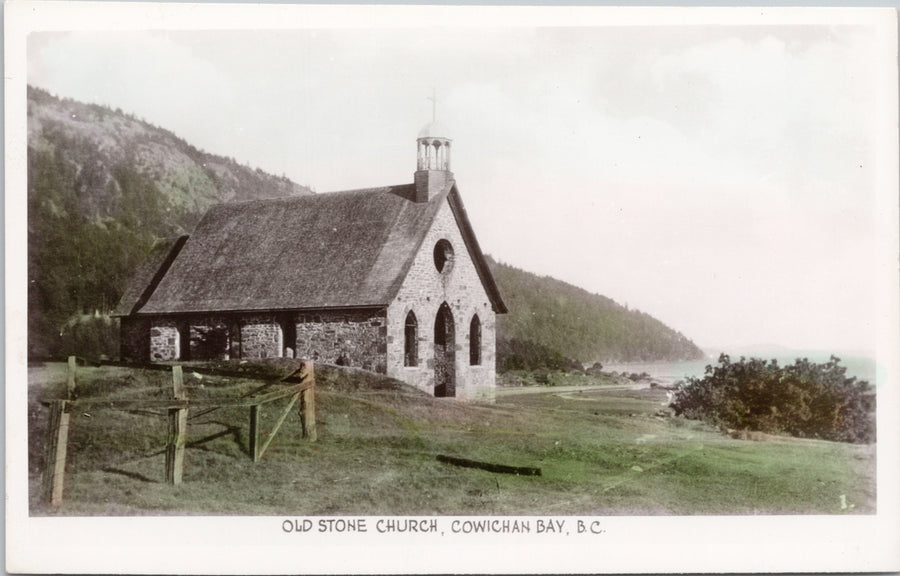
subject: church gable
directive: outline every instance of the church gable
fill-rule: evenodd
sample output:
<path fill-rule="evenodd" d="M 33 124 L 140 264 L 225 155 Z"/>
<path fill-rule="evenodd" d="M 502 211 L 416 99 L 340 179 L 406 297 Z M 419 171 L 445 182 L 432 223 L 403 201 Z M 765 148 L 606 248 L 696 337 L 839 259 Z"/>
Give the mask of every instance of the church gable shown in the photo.
<path fill-rule="evenodd" d="M 387 370 L 390 375 L 411 383 L 423 390 L 438 396 L 453 396 L 468 399 L 484 397 L 484 390 L 494 386 L 494 348 L 495 308 L 503 306 L 502 300 L 493 298 L 483 280 L 477 265 L 484 260 L 477 246 L 467 242 L 465 226 L 460 226 L 459 211 L 454 209 L 452 196 L 441 199 L 441 206 L 422 242 L 400 289 L 388 309 Z M 416 326 L 409 325 L 412 318 Z"/>
<path fill-rule="evenodd" d="M 460 293 L 465 292 L 476 298 L 488 308 L 492 308 L 491 300 L 479 274 L 476 263 L 477 259 L 483 257 L 480 253 L 473 254 L 466 242 L 464 235 L 458 223 L 448 197 L 442 199 L 440 208 L 430 227 L 426 233 L 398 292 L 393 303 L 409 300 L 425 294 L 433 299 L 444 300 Z"/>

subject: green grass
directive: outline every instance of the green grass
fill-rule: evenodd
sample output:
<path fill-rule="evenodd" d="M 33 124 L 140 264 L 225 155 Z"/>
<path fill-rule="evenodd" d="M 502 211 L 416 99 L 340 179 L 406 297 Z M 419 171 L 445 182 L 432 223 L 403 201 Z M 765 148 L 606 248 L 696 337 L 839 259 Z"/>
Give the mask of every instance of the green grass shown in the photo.
<path fill-rule="evenodd" d="M 522 370 L 512 370 L 498 374 L 498 385 L 511 387 L 524 386 L 560 386 L 613 384 L 621 381 L 622 379 L 606 372 L 590 373 L 572 371 L 552 370 L 545 370 L 536 371 Z"/>
<path fill-rule="evenodd" d="M 56 510 L 48 510 L 37 501 L 47 410 L 39 405 L 40 396 L 58 394 L 65 381 L 65 367 L 51 364 L 29 368 L 29 418 L 31 514 L 264 514 L 825 514 L 875 512 L 875 446 L 782 438 L 754 441 L 732 439 L 700 423 L 663 415 L 664 391 L 602 387 L 523 394 L 508 390 L 492 405 L 466 404 L 430 397 L 387 378 L 363 372 L 317 367 L 318 443 L 303 440 L 297 414 L 290 415 L 259 464 L 248 458 L 248 408 L 229 408 L 190 418 L 183 484 L 174 487 L 164 484 L 166 421 L 161 411 L 134 413 L 105 410 L 73 414 L 64 503 Z M 167 373 L 108 367 L 79 369 L 79 397 L 157 397 L 167 394 L 170 384 Z M 262 383 L 250 377 L 203 377 L 185 367 L 185 381 L 190 397 L 238 396 Z M 541 467 L 541 477 L 520 477 L 439 463 L 437 453 L 514 466 Z M 283 403 L 263 407 L 263 433 L 275 423 Z"/>

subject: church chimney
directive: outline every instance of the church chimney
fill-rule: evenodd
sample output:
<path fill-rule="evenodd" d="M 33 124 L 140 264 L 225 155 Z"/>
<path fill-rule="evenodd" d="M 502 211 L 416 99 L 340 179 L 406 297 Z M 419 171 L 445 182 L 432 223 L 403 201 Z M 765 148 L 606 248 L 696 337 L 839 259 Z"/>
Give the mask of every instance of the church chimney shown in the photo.
<path fill-rule="evenodd" d="M 451 139 L 446 137 L 446 131 L 436 122 L 432 122 L 421 129 L 417 139 L 417 169 L 414 180 L 415 184 L 415 202 L 427 202 L 443 191 L 447 184 L 453 180 L 453 174 L 450 170 Z"/>

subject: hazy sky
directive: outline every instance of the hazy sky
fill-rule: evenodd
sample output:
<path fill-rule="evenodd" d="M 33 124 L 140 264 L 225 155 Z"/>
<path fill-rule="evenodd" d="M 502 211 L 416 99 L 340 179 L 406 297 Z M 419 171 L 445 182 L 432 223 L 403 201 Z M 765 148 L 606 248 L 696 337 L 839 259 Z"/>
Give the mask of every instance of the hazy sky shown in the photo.
<path fill-rule="evenodd" d="M 436 89 L 438 118 L 454 141 L 452 168 L 483 249 L 498 259 L 530 271 L 557 277 L 654 315 L 706 348 L 769 343 L 798 348 L 866 350 L 873 346 L 877 301 L 876 177 L 886 160 L 878 154 L 882 85 L 876 65 L 881 44 L 867 26 L 842 25 L 520 27 L 424 27 L 227 31 L 34 32 L 28 42 L 28 82 L 59 95 L 119 108 L 172 131 L 198 147 L 311 186 L 319 192 L 411 182 L 415 164 L 415 136 L 431 118 L 430 93 Z"/>

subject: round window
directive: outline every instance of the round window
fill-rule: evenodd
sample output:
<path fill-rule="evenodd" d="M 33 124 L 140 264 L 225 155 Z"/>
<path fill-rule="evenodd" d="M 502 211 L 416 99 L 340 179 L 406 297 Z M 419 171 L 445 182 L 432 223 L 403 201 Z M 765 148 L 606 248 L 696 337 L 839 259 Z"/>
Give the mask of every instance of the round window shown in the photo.
<path fill-rule="evenodd" d="M 454 256 L 453 248 L 449 241 L 445 239 L 441 239 L 436 244 L 434 248 L 434 264 L 439 273 L 447 273 L 452 269 Z"/>

